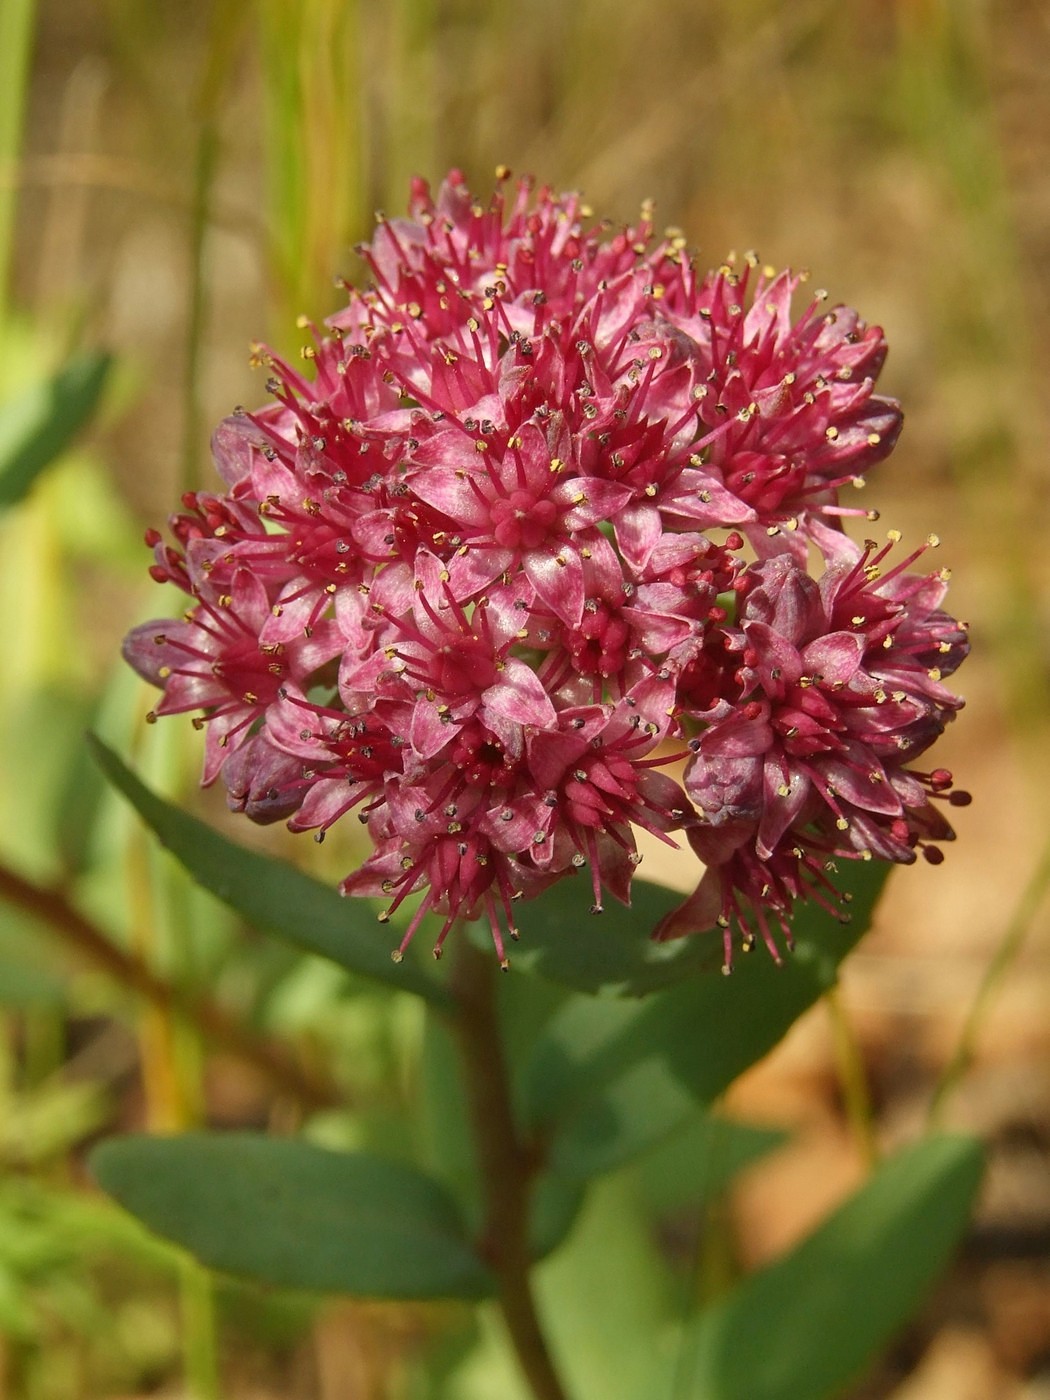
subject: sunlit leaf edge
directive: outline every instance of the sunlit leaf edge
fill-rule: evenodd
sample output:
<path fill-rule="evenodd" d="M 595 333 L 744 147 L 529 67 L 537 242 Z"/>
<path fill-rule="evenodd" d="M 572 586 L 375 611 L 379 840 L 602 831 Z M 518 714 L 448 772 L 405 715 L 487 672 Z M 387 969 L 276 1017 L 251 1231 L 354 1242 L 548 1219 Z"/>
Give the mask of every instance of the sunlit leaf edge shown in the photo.
<path fill-rule="evenodd" d="M 443 986 L 406 962 L 398 965 L 391 961 L 389 940 L 383 930 L 354 919 L 354 906 L 336 892 L 282 860 L 252 852 L 233 843 L 197 819 L 154 794 L 96 735 L 88 735 L 89 748 L 106 778 L 129 801 L 161 843 L 184 866 L 197 883 L 235 910 L 258 930 L 270 933 L 358 974 L 422 997 L 439 1007 L 449 1006 L 451 998 Z"/>

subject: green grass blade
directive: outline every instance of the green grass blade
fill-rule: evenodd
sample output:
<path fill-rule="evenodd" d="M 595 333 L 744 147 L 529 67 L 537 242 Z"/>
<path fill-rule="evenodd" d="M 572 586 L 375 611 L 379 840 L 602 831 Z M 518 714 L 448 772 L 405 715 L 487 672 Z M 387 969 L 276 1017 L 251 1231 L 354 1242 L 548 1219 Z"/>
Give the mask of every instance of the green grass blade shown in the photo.
<path fill-rule="evenodd" d="M 48 381 L 34 386 L 0 407 L 0 506 L 12 506 L 26 495 L 38 475 L 63 452 L 96 411 L 111 366 L 111 356 L 101 352 L 84 352 L 73 357 Z"/>

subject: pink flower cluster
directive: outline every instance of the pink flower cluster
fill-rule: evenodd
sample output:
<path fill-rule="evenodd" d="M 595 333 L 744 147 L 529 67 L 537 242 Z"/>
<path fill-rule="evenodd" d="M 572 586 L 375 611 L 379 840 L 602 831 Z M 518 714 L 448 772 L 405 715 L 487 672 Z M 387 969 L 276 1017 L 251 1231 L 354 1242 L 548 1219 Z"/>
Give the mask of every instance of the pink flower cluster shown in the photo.
<path fill-rule="evenodd" d="M 368 827 L 375 852 L 342 885 L 346 893 L 389 896 L 385 919 L 409 896 L 421 894 L 398 954 L 429 911 L 441 919 L 435 954 L 456 919 L 486 918 L 501 960 L 517 901 L 586 866 L 597 912 L 605 890 L 626 903 L 638 859 L 633 829 L 683 833 L 707 868 L 695 893 L 655 931 L 659 939 L 719 925 L 729 966 L 735 936 L 776 948 L 796 899 L 837 902 L 828 874 L 837 859 L 936 860 L 951 833 L 943 802 L 964 802 L 945 769 L 912 769 L 962 703 L 944 684 L 968 650 L 964 628 L 941 610 L 946 574 L 909 571 L 924 551 L 893 561 L 890 546 L 851 543 L 841 518 L 874 515 L 838 503 L 892 449 L 902 421 L 898 403 L 874 393 L 886 349 L 882 332 L 818 293 L 792 309 L 803 276 L 761 268 L 752 256 L 700 275 L 675 230 L 655 238 L 647 210 L 635 228 L 595 225 L 579 198 L 505 184 L 483 205 L 453 171 L 436 197 L 418 181 L 407 219 L 382 220 L 362 254 L 371 279 L 302 351 L 308 374 L 261 349 L 273 403 L 222 422 L 212 444 L 224 491 L 187 495 L 167 542 L 151 530 L 155 579 L 176 584 L 190 599 L 182 618 L 148 622 L 126 638 L 126 659 L 164 692 L 155 714 L 202 710 L 207 732 L 204 783 L 223 775 L 232 807 L 322 835 L 352 809 Z M 681 782 L 663 770 L 687 758 Z"/>

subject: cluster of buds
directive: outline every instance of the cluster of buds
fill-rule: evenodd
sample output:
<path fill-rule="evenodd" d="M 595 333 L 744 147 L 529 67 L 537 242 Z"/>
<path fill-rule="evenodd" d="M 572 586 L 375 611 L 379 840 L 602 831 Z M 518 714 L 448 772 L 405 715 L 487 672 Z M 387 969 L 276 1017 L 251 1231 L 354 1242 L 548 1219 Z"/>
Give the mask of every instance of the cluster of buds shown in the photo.
<path fill-rule="evenodd" d="M 964 801 L 946 770 L 912 768 L 962 703 L 943 683 L 967 653 L 965 629 L 940 609 L 947 574 L 911 570 L 928 546 L 895 560 L 893 544 L 852 543 L 842 519 L 875 515 L 839 502 L 893 448 L 902 420 L 897 402 L 874 393 L 886 349 L 882 332 L 818 292 L 793 308 L 805 277 L 761 267 L 752 255 L 700 275 L 676 230 L 655 237 L 648 209 L 634 228 L 596 224 L 577 196 L 555 196 L 499 171 L 498 193 L 482 205 L 453 171 L 435 198 L 423 181 L 413 186 L 408 219 L 381 220 L 362 254 L 370 279 L 320 331 L 304 321 L 306 374 L 261 347 L 272 403 L 256 412 L 237 411 L 216 430 L 212 450 L 225 491 L 186 495 L 167 542 L 152 530 L 153 577 L 188 594 L 188 612 L 136 628 L 124 643 L 130 665 L 164 691 L 155 715 L 197 711 L 207 731 L 204 783 L 222 776 L 234 809 L 322 835 L 351 810 L 367 825 L 374 853 L 343 882 L 345 893 L 388 897 L 382 919 L 417 895 L 398 958 L 427 913 L 439 916 L 435 955 L 457 919 L 487 919 L 500 960 L 516 931 L 514 905 L 585 866 L 597 913 L 606 894 L 628 902 L 639 827 L 670 843 L 679 831 L 707 867 L 695 893 L 654 932 L 659 939 L 721 927 L 727 968 L 735 945 L 762 939 L 776 957 L 796 899 L 838 904 L 830 875 L 838 859 L 935 860 L 952 833 L 943 806 Z"/>

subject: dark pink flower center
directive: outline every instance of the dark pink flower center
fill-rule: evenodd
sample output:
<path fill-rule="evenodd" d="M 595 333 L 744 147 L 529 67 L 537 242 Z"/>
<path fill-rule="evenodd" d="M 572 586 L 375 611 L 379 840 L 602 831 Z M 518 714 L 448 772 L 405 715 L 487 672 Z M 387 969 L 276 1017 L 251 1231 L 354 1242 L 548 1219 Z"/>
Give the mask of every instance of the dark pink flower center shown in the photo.
<path fill-rule="evenodd" d="M 577 630 L 567 632 L 566 642 L 576 670 L 583 675 L 609 677 L 618 674 L 625 665 L 630 629 L 619 611 L 611 609 L 603 600 L 585 605 L 585 613 Z"/>
<path fill-rule="evenodd" d="M 568 814 L 573 821 L 590 828 L 605 828 L 611 821 L 626 822 L 637 816 L 637 773 L 629 760 L 612 754 L 585 759 L 584 765 L 573 769 L 563 788 Z"/>
<path fill-rule="evenodd" d="M 525 489 L 519 489 L 512 492 L 509 497 L 493 502 L 490 513 L 494 540 L 502 548 L 532 550 L 539 548 L 550 534 L 558 516 L 558 506 L 550 499 L 538 499 L 533 492 Z"/>
<path fill-rule="evenodd" d="M 453 750 L 452 761 L 462 772 L 463 781 L 470 786 L 485 789 L 508 782 L 512 774 L 505 752 L 496 740 L 482 731 L 477 730 L 473 732 L 462 731 Z"/>
<path fill-rule="evenodd" d="M 436 688 L 447 697 L 482 693 L 495 683 L 499 672 L 498 664 L 492 653 L 491 646 L 473 636 L 466 636 L 453 642 L 445 643 L 434 654 L 430 673 Z"/>

